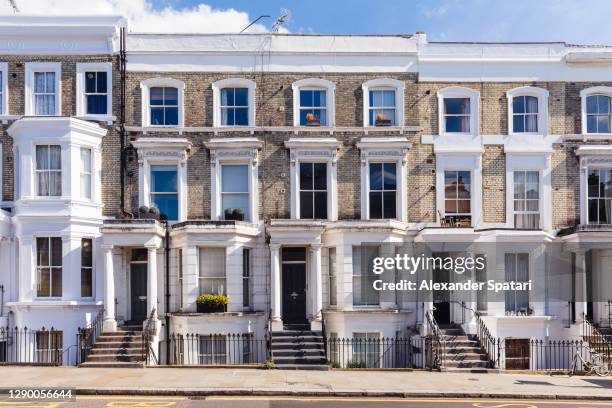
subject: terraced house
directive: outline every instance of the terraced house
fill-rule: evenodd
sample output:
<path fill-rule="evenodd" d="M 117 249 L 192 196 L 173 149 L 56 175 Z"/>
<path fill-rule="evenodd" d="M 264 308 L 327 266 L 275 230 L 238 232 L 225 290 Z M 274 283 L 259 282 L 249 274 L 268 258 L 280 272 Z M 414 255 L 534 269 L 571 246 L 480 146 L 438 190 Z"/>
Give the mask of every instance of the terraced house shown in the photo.
<path fill-rule="evenodd" d="M 128 33 L 123 18 L 0 17 L 1 133 L 0 283 L 2 290 L 0 360 L 96 365 L 175 364 L 247 364 L 273 360 L 278 367 L 319 367 L 326 364 L 396 367 L 413 366 L 432 344 L 424 339 L 456 337 L 447 367 L 521 366 L 510 359 L 534 340 L 586 340 L 598 345 L 612 319 L 610 265 L 612 254 L 612 153 L 611 149 L 612 47 L 551 43 L 430 43 L 424 33 L 403 36 L 240 34 L 201 35 Z M 511 292 L 496 300 L 483 293 L 436 293 L 429 297 L 414 293 L 373 290 L 373 280 L 398 281 L 404 276 L 393 269 L 378 277 L 367 267 L 373 256 L 393 256 L 401 250 L 417 255 L 420 244 L 439 252 L 490 251 L 486 270 L 508 281 L 533 281 L 539 292 Z M 202 308 L 199 295 L 227 295 L 228 303 L 216 314 Z M 490 347 L 496 338 L 506 338 L 505 357 L 496 358 Z M 452 281 L 454 277 L 431 271 L 434 280 Z"/>

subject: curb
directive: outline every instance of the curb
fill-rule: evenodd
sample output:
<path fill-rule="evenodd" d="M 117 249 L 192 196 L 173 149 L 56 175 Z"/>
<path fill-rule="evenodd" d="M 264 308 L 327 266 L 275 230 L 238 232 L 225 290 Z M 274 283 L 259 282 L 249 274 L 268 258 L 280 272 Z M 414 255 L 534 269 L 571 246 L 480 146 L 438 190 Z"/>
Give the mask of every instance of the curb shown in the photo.
<path fill-rule="evenodd" d="M 383 391 L 300 391 L 278 390 L 230 389 L 205 390 L 199 389 L 127 389 L 111 388 L 107 389 L 101 388 L 76 388 L 77 395 L 148 396 L 206 397 L 219 396 L 242 396 L 247 397 L 251 396 L 278 397 L 338 397 L 401 398 L 405 399 L 416 398 L 428 398 L 497 399 L 520 400 L 532 399 L 543 400 L 579 400 L 612 401 L 612 396 L 592 394 L 585 395 L 567 394 L 519 394 L 497 393 L 461 392 L 405 392 Z"/>

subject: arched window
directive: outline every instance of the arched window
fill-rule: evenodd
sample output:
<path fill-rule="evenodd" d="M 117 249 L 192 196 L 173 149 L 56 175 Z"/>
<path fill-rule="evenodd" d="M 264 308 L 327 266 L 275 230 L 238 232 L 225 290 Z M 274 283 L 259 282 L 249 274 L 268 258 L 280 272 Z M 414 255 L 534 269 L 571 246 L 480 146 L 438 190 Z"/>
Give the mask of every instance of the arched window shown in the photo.
<path fill-rule="evenodd" d="M 585 89 L 580 92 L 582 100 L 582 133 L 595 134 L 608 134 L 612 133 L 612 87 L 602 86 L 598 86 Z"/>
<path fill-rule="evenodd" d="M 322 79 L 305 79 L 297 81 L 292 84 L 293 91 L 294 113 L 294 126 L 311 126 L 334 127 L 334 98 L 335 86 L 332 82 Z"/>
<path fill-rule="evenodd" d="M 508 109 L 508 134 L 547 134 L 548 99 L 549 93 L 547 90 L 535 87 L 520 87 L 507 91 Z"/>
<path fill-rule="evenodd" d="M 166 127 L 183 127 L 183 114 L 184 108 L 183 102 L 184 82 L 169 78 L 154 78 L 141 82 L 142 98 L 142 118 L 143 126 Z"/>
<path fill-rule="evenodd" d="M 213 92 L 213 127 L 234 126 L 255 126 L 255 94 L 256 84 L 248 79 L 238 78 L 231 78 L 218 81 L 212 84 Z"/>
<path fill-rule="evenodd" d="M 473 89 L 460 87 L 449 87 L 438 90 L 439 128 L 439 134 L 471 134 L 473 135 L 478 133 L 478 107 L 479 93 Z"/>
<path fill-rule="evenodd" d="M 404 122 L 404 85 L 403 81 L 392 79 L 381 78 L 368 81 L 362 84 L 363 94 L 364 127 L 373 126 L 403 126 Z"/>

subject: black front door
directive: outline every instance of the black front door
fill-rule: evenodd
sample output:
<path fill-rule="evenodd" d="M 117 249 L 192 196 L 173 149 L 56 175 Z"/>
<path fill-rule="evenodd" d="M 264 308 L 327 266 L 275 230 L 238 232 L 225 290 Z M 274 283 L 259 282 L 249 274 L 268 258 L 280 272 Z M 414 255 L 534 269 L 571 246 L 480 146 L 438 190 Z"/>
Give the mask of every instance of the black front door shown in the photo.
<path fill-rule="evenodd" d="M 287 248 L 291 251 L 283 251 L 282 278 L 282 318 L 284 324 L 307 324 L 306 311 L 306 248 Z M 287 258 L 292 260 L 285 261 Z"/>
<path fill-rule="evenodd" d="M 131 305 L 131 323 L 142 323 L 147 317 L 147 263 L 132 263 L 130 270 Z"/>
<path fill-rule="evenodd" d="M 449 324 L 451 321 L 450 296 L 450 292 L 445 290 L 434 290 L 433 293 L 434 317 L 439 325 Z M 445 269 L 433 269 L 433 281 L 436 283 L 448 283 L 450 278 L 450 272 Z"/>

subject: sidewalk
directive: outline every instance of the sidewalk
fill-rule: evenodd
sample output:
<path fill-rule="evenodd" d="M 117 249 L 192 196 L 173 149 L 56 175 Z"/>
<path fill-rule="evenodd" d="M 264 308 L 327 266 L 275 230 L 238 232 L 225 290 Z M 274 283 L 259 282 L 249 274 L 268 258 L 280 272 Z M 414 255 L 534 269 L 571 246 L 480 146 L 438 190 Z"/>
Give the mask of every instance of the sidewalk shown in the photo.
<path fill-rule="evenodd" d="M 130 369 L 58 367 L 0 367 L 0 387 L 17 387 L 24 388 L 59 387 L 76 388 L 78 394 L 176 395 L 189 396 L 235 395 L 335 396 L 402 397 L 523 398 L 542 399 L 603 399 L 612 400 L 612 378 L 555 376 L 520 374 L 479 374 L 465 373 L 362 371 L 303 371 L 281 370 L 193 368 L 162 368 Z"/>

